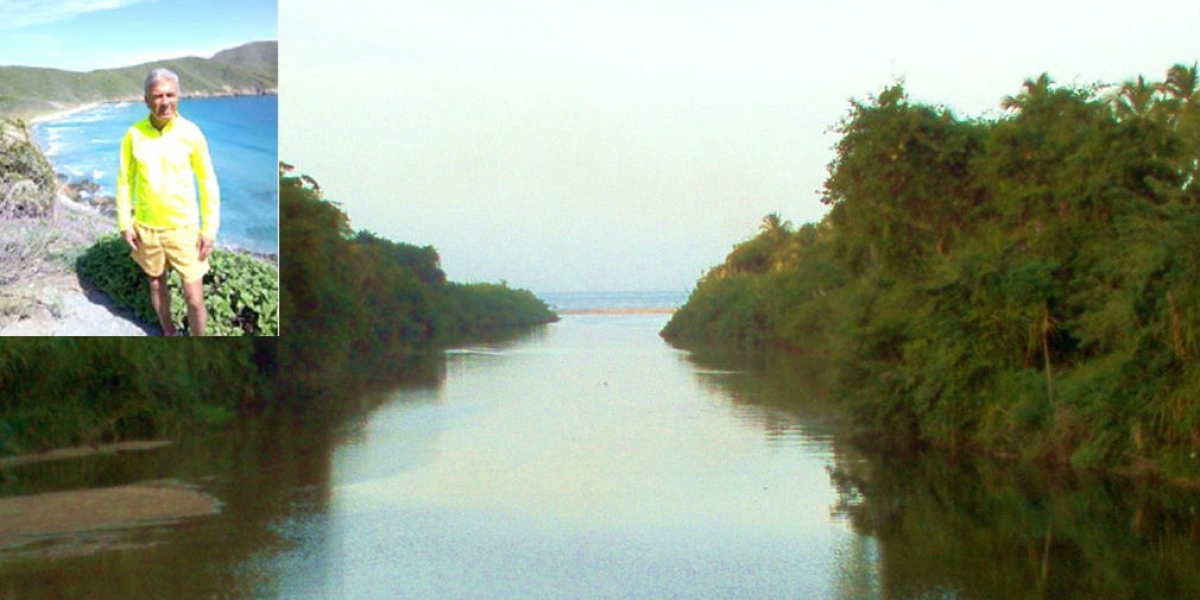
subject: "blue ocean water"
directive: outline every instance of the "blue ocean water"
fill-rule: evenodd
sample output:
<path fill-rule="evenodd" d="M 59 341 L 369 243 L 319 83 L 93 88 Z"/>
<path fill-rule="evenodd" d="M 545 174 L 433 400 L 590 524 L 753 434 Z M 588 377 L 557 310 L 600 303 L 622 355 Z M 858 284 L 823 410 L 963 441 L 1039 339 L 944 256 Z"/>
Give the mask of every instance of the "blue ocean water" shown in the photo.
<path fill-rule="evenodd" d="M 603 291 L 599 292 L 539 292 L 534 294 L 549 305 L 551 309 L 561 312 L 566 311 L 665 309 L 677 309 L 685 303 L 690 293 L 686 291 Z"/>
<path fill-rule="evenodd" d="M 278 105 L 276 95 L 181 100 L 179 113 L 199 126 L 207 138 L 222 193 L 221 227 L 217 244 L 267 253 L 278 253 Z M 115 196 L 115 182 L 118 169 L 120 141 L 131 124 L 147 115 L 147 107 L 141 102 L 105 104 L 36 123 L 33 128 L 35 138 L 58 172 L 75 182 L 90 180 L 100 185 L 99 195 Z"/>

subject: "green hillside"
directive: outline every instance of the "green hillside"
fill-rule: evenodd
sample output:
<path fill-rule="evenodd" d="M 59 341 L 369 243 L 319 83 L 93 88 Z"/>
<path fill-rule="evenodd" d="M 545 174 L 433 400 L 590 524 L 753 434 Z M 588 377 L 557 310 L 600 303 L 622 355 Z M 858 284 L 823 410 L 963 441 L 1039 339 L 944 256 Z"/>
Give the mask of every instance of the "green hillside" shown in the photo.
<path fill-rule="evenodd" d="M 138 100 L 146 73 L 154 67 L 167 67 L 181 76 L 184 97 L 269 94 L 277 91 L 277 41 L 251 43 L 219 52 L 210 58 L 185 57 L 112 69 L 97 70 L 84 73 L 47 68 L 0 66 L 0 116 L 31 117 L 80 105 L 97 102 Z"/>
<path fill-rule="evenodd" d="M 215 54 L 211 59 L 213 61 L 263 73 L 270 74 L 273 82 L 278 69 L 278 42 L 271 41 L 269 42 L 255 42 L 221 51 Z"/>

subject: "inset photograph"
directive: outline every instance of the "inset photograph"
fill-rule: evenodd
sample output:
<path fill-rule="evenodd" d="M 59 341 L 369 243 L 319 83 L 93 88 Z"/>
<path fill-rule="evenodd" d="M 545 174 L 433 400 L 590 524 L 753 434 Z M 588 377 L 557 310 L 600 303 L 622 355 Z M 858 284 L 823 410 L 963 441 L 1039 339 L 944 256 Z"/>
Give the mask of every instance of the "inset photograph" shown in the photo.
<path fill-rule="evenodd" d="M 0 336 L 273 336 L 279 333 L 278 88 L 277 0 L 203 1 L 118 0 L 104 3 L 17 3 L 0 7 Z"/>

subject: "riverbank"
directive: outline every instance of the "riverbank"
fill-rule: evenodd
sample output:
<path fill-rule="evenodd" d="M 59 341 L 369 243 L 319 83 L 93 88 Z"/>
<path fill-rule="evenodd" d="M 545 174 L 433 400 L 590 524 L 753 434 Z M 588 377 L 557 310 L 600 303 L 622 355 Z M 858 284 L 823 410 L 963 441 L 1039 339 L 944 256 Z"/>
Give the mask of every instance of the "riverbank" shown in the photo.
<path fill-rule="evenodd" d="M 1094 90 L 1054 89 L 1001 119 L 959 119 L 947 107 L 912 103 L 898 84 L 853 109 L 838 129 L 842 135 L 821 200 L 831 208 L 822 221 L 794 227 L 775 214 L 765 216 L 756 236 L 741 243 L 699 280 L 694 294 L 661 333 L 680 348 L 712 343 L 741 348 L 818 349 L 835 359 L 840 390 L 865 437 L 902 446 L 950 448 L 965 455 L 985 452 L 1037 463 L 1133 473 L 1158 471 L 1164 479 L 1195 478 L 1200 471 L 1200 244 L 1200 174 L 1194 157 L 1200 130 L 1177 126 L 1174 112 L 1200 106 L 1161 102 L 1151 119 L 1114 113 L 1110 99 Z M 1055 140 L 1033 150 L 1022 145 L 1029 140 Z"/>

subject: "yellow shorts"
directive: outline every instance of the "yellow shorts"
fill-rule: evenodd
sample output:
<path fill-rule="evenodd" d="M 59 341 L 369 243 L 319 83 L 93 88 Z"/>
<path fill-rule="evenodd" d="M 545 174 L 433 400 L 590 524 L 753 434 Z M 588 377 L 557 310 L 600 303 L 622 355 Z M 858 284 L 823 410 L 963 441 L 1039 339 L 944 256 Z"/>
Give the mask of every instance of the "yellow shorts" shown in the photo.
<path fill-rule="evenodd" d="M 191 282 L 201 279 L 209 270 L 208 260 L 200 261 L 197 245 L 199 238 L 199 228 L 195 226 L 182 227 L 173 229 L 154 229 L 135 223 L 134 228 L 138 238 L 138 250 L 131 252 L 131 256 L 148 276 L 154 278 L 163 274 L 167 265 L 175 269 L 180 275 L 183 282 Z"/>

